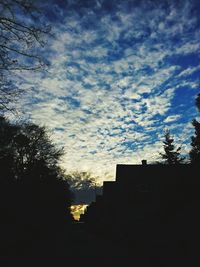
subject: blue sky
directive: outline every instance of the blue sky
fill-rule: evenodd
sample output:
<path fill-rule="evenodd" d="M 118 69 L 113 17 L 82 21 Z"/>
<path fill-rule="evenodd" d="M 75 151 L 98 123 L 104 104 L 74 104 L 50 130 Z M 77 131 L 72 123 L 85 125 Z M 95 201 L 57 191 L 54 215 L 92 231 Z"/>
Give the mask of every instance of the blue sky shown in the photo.
<path fill-rule="evenodd" d="M 53 37 L 48 39 L 48 44 L 41 52 L 49 63 L 49 67 L 47 72 L 19 74 L 16 83 L 29 92 L 20 99 L 18 107 L 25 116 L 42 125 L 46 126 L 50 129 L 52 138 L 58 146 L 64 146 L 65 154 L 61 164 L 67 171 L 78 170 L 90 171 L 104 180 L 115 178 L 115 168 L 117 163 L 140 163 L 143 158 L 151 162 L 159 158 L 159 153 L 162 149 L 163 132 L 167 127 L 174 136 L 177 144 L 181 144 L 183 154 L 188 152 L 190 140 L 193 130 L 191 124 L 191 120 L 199 115 L 194 105 L 194 99 L 200 88 L 199 84 L 200 70 L 200 1 L 191 0 L 173 1 L 119 1 L 99 0 L 87 1 L 64 0 L 62 1 L 49 1 L 42 6 L 46 21 L 51 24 Z"/>

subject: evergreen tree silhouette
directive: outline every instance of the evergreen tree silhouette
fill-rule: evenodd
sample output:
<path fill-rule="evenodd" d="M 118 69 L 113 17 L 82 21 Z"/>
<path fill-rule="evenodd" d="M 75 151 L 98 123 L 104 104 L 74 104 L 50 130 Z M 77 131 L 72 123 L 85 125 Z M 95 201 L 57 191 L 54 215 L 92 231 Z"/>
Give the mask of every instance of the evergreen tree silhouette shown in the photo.
<path fill-rule="evenodd" d="M 198 120 L 194 119 L 193 118 L 192 124 L 195 130 L 195 135 L 191 137 L 191 144 L 192 148 L 189 154 L 190 158 L 190 162 L 193 164 L 199 164 L 200 162 L 200 122 Z M 196 98 L 195 101 L 196 106 L 199 112 L 200 112 L 200 93 L 199 93 Z"/>
<path fill-rule="evenodd" d="M 160 153 L 160 156 L 161 154 L 163 161 L 164 159 L 165 164 L 173 165 L 174 164 L 179 164 L 183 163 L 184 159 L 180 154 L 181 147 L 176 148 L 174 144 L 173 145 L 174 140 L 171 136 L 170 131 L 168 130 L 166 130 L 164 136 L 165 140 L 163 141 L 164 145 L 163 145 L 165 153 Z"/>
<path fill-rule="evenodd" d="M 198 109 L 200 113 L 200 93 L 199 93 L 196 98 L 195 101 L 196 106 Z"/>

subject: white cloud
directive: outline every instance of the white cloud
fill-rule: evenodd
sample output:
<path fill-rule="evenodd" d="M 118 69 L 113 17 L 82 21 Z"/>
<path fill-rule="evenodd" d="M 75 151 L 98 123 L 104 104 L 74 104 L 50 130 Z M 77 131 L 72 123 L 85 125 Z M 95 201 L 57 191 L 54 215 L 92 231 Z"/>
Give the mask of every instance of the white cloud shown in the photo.
<path fill-rule="evenodd" d="M 189 67 L 180 72 L 178 75 L 179 78 L 184 77 L 186 77 L 194 73 L 195 72 L 200 70 L 200 65 L 193 67 Z"/>
<path fill-rule="evenodd" d="M 166 123 L 170 123 L 176 121 L 181 118 L 181 115 L 170 115 L 172 116 L 168 116 L 164 121 Z"/>
<path fill-rule="evenodd" d="M 169 112 L 173 108 L 172 103 L 180 83 L 195 88 L 196 82 L 178 80 L 197 71 L 199 67 L 188 67 L 183 71 L 179 65 L 173 63 L 169 63 L 168 59 L 178 54 L 198 53 L 199 47 L 199 40 L 195 34 L 193 40 L 188 32 L 196 20 L 188 17 L 187 12 L 183 7 L 184 13 L 180 18 L 180 13 L 172 6 L 167 10 L 160 10 L 159 6 L 147 11 L 143 6 L 137 9 L 133 14 L 118 10 L 116 15 L 119 19 L 114 21 L 110 15 L 105 15 L 99 20 L 99 24 L 92 30 L 82 27 L 81 22 L 75 14 L 66 18 L 66 22 L 54 29 L 56 38 L 49 45 L 50 52 L 48 55 L 51 66 L 47 74 L 25 75 L 22 87 L 34 86 L 35 90 L 31 96 L 27 94 L 21 99 L 21 103 L 27 116 L 32 118 L 35 122 L 46 126 L 53 131 L 52 138 L 60 146 L 64 146 L 66 152 L 61 164 L 69 171 L 76 169 L 91 171 L 100 176 L 101 180 L 108 179 L 114 179 L 115 163 L 139 163 L 143 158 L 151 162 L 155 160 L 162 145 L 158 138 L 166 124 L 171 127 L 182 115 Z M 170 37 L 180 37 L 178 45 L 170 41 Z M 124 47 L 119 43 L 119 38 L 123 38 Z M 168 26 L 170 21 L 174 27 Z M 61 128 L 64 130 L 58 130 L 54 128 Z M 146 11 L 144 19 L 143 12 Z"/>

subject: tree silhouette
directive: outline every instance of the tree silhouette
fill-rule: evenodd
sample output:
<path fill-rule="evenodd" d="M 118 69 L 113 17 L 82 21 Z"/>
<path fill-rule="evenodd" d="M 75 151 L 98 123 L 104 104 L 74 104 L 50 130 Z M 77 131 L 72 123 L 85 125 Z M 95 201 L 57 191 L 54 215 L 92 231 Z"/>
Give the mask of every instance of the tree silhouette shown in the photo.
<path fill-rule="evenodd" d="M 191 144 L 192 148 L 189 154 L 190 156 L 190 160 L 192 164 L 199 164 L 200 162 L 200 124 L 195 118 L 192 122 L 192 124 L 195 130 L 195 136 L 192 136 L 191 139 Z"/>
<path fill-rule="evenodd" d="M 37 50 L 39 46 L 44 46 L 45 42 L 44 37 L 50 30 L 48 26 L 44 24 L 40 11 L 32 1 L 22 0 L 17 1 L 15 0 L 4 0 L 0 2 L 0 110 L 10 109 L 8 104 L 13 101 L 21 91 L 12 83 L 10 78 L 16 71 L 27 70 L 38 70 L 44 67 L 44 60 Z"/>
<path fill-rule="evenodd" d="M 192 148 L 189 154 L 190 158 L 190 162 L 193 164 L 199 164 L 200 162 L 200 122 L 198 120 L 194 119 L 193 118 L 192 124 L 195 130 L 195 135 L 191 137 L 191 144 Z M 200 113 L 200 94 L 198 94 L 195 100 L 195 102 L 196 106 Z"/>
<path fill-rule="evenodd" d="M 43 237 L 51 235 L 52 237 L 65 226 L 72 222 L 72 217 L 70 209 L 73 197 L 68 184 L 64 176 L 64 172 L 59 166 L 59 159 L 62 154 L 62 150 L 56 148 L 50 139 L 45 128 L 31 123 L 19 123 L 13 124 L 4 118 L 0 117 L 0 214 L 2 219 L 0 223 L 0 233 L 1 237 L 0 248 L 7 246 L 11 246 L 12 242 L 22 245 L 28 241 Z M 14 235 L 9 235 L 10 231 Z"/>
<path fill-rule="evenodd" d="M 196 106 L 198 109 L 200 113 L 200 93 L 199 93 L 196 98 L 195 101 Z"/>
<path fill-rule="evenodd" d="M 75 198 L 74 199 L 75 203 L 73 204 L 88 204 L 92 202 L 95 199 L 96 193 L 101 194 L 102 189 L 100 185 L 97 181 L 98 178 L 93 176 L 90 172 L 76 171 L 66 175 L 66 179 L 70 186 L 70 188 L 74 194 Z"/>
<path fill-rule="evenodd" d="M 1 117 L 0 120 L 0 124 L 1 128 L 0 132 L 1 142 L 1 149 L 0 147 L 1 154 L 0 158 L 2 159 L 6 157 L 12 158 L 12 167 L 15 178 L 22 178 L 22 176 L 32 172 L 32 170 L 36 168 L 37 165 L 43 162 L 46 167 L 52 168 L 56 167 L 59 159 L 63 153 L 62 149 L 57 149 L 50 139 L 45 128 L 36 125 L 32 123 L 10 124 L 5 118 Z"/>
<path fill-rule="evenodd" d="M 167 129 L 164 135 L 165 140 L 163 141 L 164 145 L 163 145 L 165 153 L 160 153 L 161 156 L 165 163 L 166 164 L 172 165 L 175 164 L 179 164 L 183 163 L 184 158 L 181 157 L 180 153 L 181 147 L 176 148 L 173 143 L 174 141 L 173 137 L 172 139 L 169 129 L 168 131 Z"/>

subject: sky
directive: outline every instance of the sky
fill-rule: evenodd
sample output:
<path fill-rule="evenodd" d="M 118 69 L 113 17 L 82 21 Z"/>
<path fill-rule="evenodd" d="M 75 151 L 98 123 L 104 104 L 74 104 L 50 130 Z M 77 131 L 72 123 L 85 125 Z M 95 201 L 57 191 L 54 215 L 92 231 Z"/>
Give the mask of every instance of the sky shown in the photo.
<path fill-rule="evenodd" d="M 122 1 L 112 0 L 68 0 L 56 1 L 50 0 L 40 4 L 44 19 L 51 25 L 53 36 L 48 38 L 48 43 L 40 52 L 45 58 L 49 66 L 47 71 L 33 73 L 29 72 L 19 74 L 16 83 L 28 93 L 22 95 L 17 105 L 23 116 L 41 125 L 45 125 L 51 133 L 52 140 L 60 147 L 64 147 L 65 154 L 62 159 L 61 165 L 69 172 L 74 171 L 88 171 L 99 177 L 99 181 L 115 179 L 116 164 L 140 164 L 141 160 L 145 159 L 149 162 L 154 162 L 159 158 L 159 154 L 163 149 L 163 140 L 164 130 L 169 129 L 174 137 L 177 145 L 182 145 L 182 154 L 187 154 L 190 148 L 190 140 L 193 130 L 191 123 L 192 119 L 199 116 L 194 104 L 195 97 L 200 90 L 200 15 L 200 0 L 167 1 L 149 0 Z"/>

